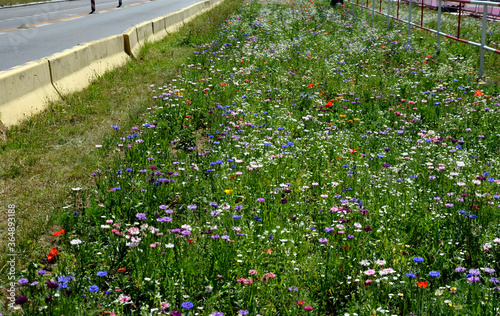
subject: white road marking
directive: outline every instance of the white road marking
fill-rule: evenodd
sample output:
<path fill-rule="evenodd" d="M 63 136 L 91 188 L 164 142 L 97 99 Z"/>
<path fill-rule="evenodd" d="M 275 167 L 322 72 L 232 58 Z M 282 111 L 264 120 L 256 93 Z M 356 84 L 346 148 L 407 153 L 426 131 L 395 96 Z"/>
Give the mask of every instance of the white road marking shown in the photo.
<path fill-rule="evenodd" d="M 79 19 L 85 17 L 83 16 L 77 16 L 79 17 L 70 18 L 65 20 L 61 20 L 64 22 L 65 21 L 71 21 Z"/>

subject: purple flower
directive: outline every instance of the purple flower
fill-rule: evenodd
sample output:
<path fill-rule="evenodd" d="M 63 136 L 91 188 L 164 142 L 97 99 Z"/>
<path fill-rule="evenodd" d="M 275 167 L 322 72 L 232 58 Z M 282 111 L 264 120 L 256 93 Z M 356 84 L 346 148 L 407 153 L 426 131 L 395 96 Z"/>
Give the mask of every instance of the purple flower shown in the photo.
<path fill-rule="evenodd" d="M 460 273 L 462 273 L 466 271 L 466 268 L 462 267 L 457 267 L 455 270 L 455 272 Z"/>
<path fill-rule="evenodd" d="M 39 275 L 43 275 L 46 274 L 46 271 L 44 270 L 40 270 L 37 272 Z"/>
<path fill-rule="evenodd" d="M 372 231 L 372 230 L 371 226 L 365 226 L 363 229 L 367 232 Z"/>
<path fill-rule="evenodd" d="M 475 283 L 480 281 L 480 278 L 476 276 L 470 276 L 472 277 L 468 277 L 467 280 L 472 283 Z"/>
<path fill-rule="evenodd" d="M 189 236 L 191 233 L 191 231 L 187 230 L 185 230 L 181 232 L 182 235 Z"/>
<path fill-rule="evenodd" d="M 263 203 L 265 200 L 264 198 L 259 198 L 258 197 L 257 202 Z"/>
<path fill-rule="evenodd" d="M 28 283 L 29 282 L 28 279 L 24 278 L 22 278 L 18 280 L 18 284 L 23 285 Z"/>
<path fill-rule="evenodd" d="M 191 204 L 193 205 L 188 205 L 187 208 L 191 210 L 197 209 L 197 205 L 195 204 Z"/>
<path fill-rule="evenodd" d="M 470 271 L 469 269 L 469 274 L 471 274 L 473 276 L 478 276 L 480 275 L 480 271 L 476 269 L 471 269 Z"/>
<path fill-rule="evenodd" d="M 324 244 L 328 242 L 328 239 L 324 238 L 319 238 L 318 242 L 319 240 L 319 244 L 320 243 Z"/>
<path fill-rule="evenodd" d="M 137 213 L 136 216 L 137 219 L 143 221 L 141 220 L 146 220 L 147 218 L 146 219 L 146 214 L 144 213 Z"/>
<path fill-rule="evenodd" d="M 28 300 L 27 296 L 23 296 L 25 295 L 18 297 L 15 298 L 15 303 L 21 305 L 27 302 Z"/>
<path fill-rule="evenodd" d="M 500 282 L 497 278 L 493 277 L 489 279 L 489 281 L 496 284 L 500 283 Z"/>
<path fill-rule="evenodd" d="M 170 217 L 162 217 L 155 220 L 158 222 L 172 222 L 172 218 Z"/>
<path fill-rule="evenodd" d="M 348 240 L 349 239 L 353 239 L 354 237 L 355 236 L 348 234 L 350 235 L 347 235 Z"/>
<path fill-rule="evenodd" d="M 220 237 L 217 233 L 216 235 L 212 235 L 211 238 L 214 239 L 218 239 Z"/>
<path fill-rule="evenodd" d="M 247 310 L 239 310 L 238 315 L 248 315 L 249 313 L 249 311 Z"/>
<path fill-rule="evenodd" d="M 59 284 L 57 282 L 47 281 L 46 283 L 48 288 L 52 288 L 53 289 L 58 288 Z"/>
<path fill-rule="evenodd" d="M 483 270 L 487 273 L 492 274 L 496 271 L 494 269 L 490 268 L 486 268 Z"/>
<path fill-rule="evenodd" d="M 212 313 L 211 316 L 224 316 L 223 312 L 217 311 L 216 311 Z"/>
<path fill-rule="evenodd" d="M 182 312 L 178 310 L 173 310 L 170 314 L 170 316 L 182 316 Z"/>

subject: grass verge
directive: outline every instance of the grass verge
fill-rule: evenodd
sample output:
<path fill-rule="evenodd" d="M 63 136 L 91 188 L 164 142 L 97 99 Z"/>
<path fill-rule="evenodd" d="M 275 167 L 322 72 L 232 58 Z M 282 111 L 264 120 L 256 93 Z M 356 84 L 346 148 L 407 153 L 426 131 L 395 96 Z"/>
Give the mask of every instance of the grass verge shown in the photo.
<path fill-rule="evenodd" d="M 48 109 L 24 122 L 7 130 L 3 129 L 0 146 L 0 199 L 4 201 L 0 215 L 0 237 L 2 248 L 0 259 L 0 272 L 5 282 L 7 267 L 7 244 L 8 238 L 7 205 L 15 205 L 17 228 L 16 233 L 17 271 L 22 272 L 33 258 L 46 257 L 48 245 L 53 239 L 52 232 L 58 230 L 57 217 L 66 206 L 80 206 L 88 196 L 93 195 L 91 170 L 110 168 L 122 149 L 116 142 L 116 135 L 126 135 L 122 131 L 140 123 L 153 104 L 149 92 L 149 83 L 173 79 L 181 74 L 181 65 L 186 64 L 194 49 L 193 44 L 204 42 L 228 15 L 234 12 L 240 1 L 230 0 L 193 20 L 178 31 L 158 43 L 145 45 L 137 59 L 131 61 L 127 65 L 106 74 L 81 92 L 66 96 L 61 101 L 51 104 Z M 115 130 L 110 126 L 119 124 L 121 129 Z"/>

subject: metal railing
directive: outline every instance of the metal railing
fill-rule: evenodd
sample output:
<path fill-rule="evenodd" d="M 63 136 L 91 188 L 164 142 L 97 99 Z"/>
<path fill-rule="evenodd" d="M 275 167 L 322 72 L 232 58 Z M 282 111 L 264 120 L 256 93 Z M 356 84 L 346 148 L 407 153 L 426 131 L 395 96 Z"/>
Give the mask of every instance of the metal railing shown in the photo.
<path fill-rule="evenodd" d="M 500 16 L 500 2 L 469 0 L 450 0 L 446 1 L 440 0 L 403 0 L 405 1 L 391 0 L 387 1 L 387 12 L 382 12 L 382 0 L 345 0 L 351 4 L 354 13 L 354 6 L 359 6 L 363 17 L 363 8 L 371 12 L 372 27 L 374 24 L 374 17 L 375 13 L 382 15 L 387 17 L 387 27 L 389 28 L 391 18 L 404 23 L 408 24 L 408 36 L 410 36 L 412 26 L 437 34 L 436 39 L 436 50 L 438 55 L 441 48 L 441 36 L 474 46 L 480 47 L 480 54 L 479 77 L 482 78 L 484 71 L 484 60 L 485 50 L 500 54 L 500 49 L 492 47 L 486 45 L 486 29 L 488 21 L 488 17 L 493 20 Z M 482 15 L 481 32 L 481 41 L 480 43 L 460 38 L 460 27 L 463 10 L 474 16 Z M 458 13 L 457 36 L 445 33 L 441 31 L 443 9 L 447 11 L 454 10 L 449 3 L 459 3 L 456 7 Z M 436 8 L 438 12 L 437 17 L 437 29 L 428 28 L 423 25 L 424 7 Z M 412 4 L 420 5 L 420 21 L 414 21 L 412 18 Z M 408 20 L 400 19 L 400 3 L 403 3 L 409 7 L 408 16 Z M 396 12 L 396 16 L 392 15 L 391 5 L 395 1 L 397 6 Z M 466 9 L 463 9 L 466 5 L 470 6 Z M 475 5 L 474 9 L 470 5 Z M 378 11 L 375 9 L 378 5 Z"/>

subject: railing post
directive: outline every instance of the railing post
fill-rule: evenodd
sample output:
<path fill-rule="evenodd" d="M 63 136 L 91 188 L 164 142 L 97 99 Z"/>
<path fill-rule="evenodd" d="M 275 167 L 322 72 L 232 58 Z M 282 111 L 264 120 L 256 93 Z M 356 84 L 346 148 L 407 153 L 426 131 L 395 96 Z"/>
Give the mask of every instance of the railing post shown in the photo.
<path fill-rule="evenodd" d="M 424 0 L 421 0 L 421 18 L 420 25 L 422 28 L 423 24 L 423 20 L 424 6 Z"/>
<path fill-rule="evenodd" d="M 374 11 L 375 13 L 374 8 L 375 0 L 372 0 L 372 27 L 374 27 Z"/>
<path fill-rule="evenodd" d="M 409 21 L 408 26 L 408 38 L 410 38 L 411 31 L 412 15 L 412 0 L 409 0 L 409 14 L 408 23 Z"/>
<path fill-rule="evenodd" d="M 460 2 L 459 5 L 459 9 L 458 24 L 457 37 L 459 40 L 460 36 L 460 31 L 461 23 L 461 19 L 462 7 Z"/>
<path fill-rule="evenodd" d="M 387 29 L 389 29 L 390 25 L 390 10 L 391 0 L 388 0 L 387 18 Z"/>
<path fill-rule="evenodd" d="M 479 78 L 482 78 L 484 70 L 484 64 L 485 46 L 486 36 L 487 16 L 487 7 L 485 4 L 483 7 L 482 28 L 481 42 L 480 61 Z"/>
<path fill-rule="evenodd" d="M 399 21 L 399 6 L 400 0 L 397 0 L 397 18 Z"/>
<path fill-rule="evenodd" d="M 441 54 L 440 53 L 440 38 L 441 24 L 442 6 L 442 0 L 439 0 L 438 3 L 438 11 L 437 30 L 437 55 Z"/>
<path fill-rule="evenodd" d="M 95 0 L 91 0 L 91 10 L 90 14 L 94 13 L 95 11 Z"/>

